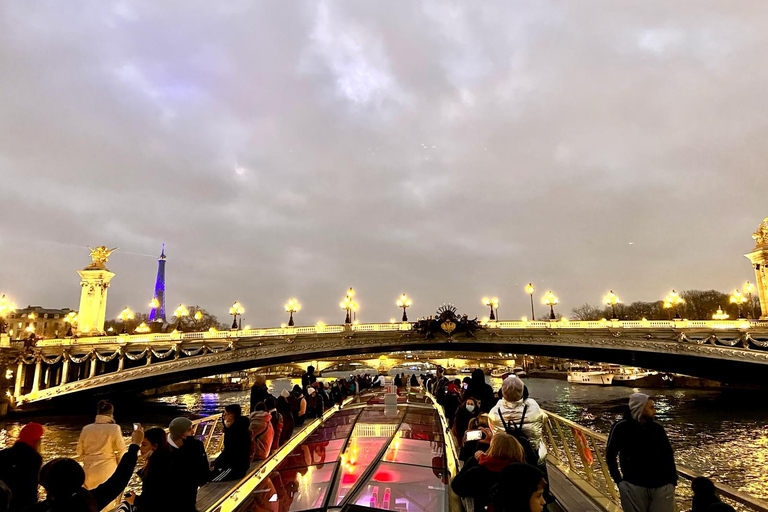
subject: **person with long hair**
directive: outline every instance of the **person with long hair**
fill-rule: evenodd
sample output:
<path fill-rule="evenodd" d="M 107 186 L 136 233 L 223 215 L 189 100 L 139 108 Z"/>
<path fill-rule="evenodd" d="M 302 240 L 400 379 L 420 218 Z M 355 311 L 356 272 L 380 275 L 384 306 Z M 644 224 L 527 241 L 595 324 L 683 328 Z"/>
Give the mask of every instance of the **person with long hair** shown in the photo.
<path fill-rule="evenodd" d="M 487 503 L 489 491 L 493 485 L 497 483 L 502 470 L 507 466 L 513 463 L 523 462 L 525 458 L 523 449 L 519 442 L 512 436 L 507 434 L 494 434 L 491 439 L 487 452 L 477 451 L 473 457 L 469 458 L 451 483 L 451 487 L 456 494 L 462 497 L 474 499 L 474 510 L 478 511 L 483 510 Z"/>
<path fill-rule="evenodd" d="M 97 412 L 94 423 L 85 426 L 81 432 L 76 451 L 77 455 L 83 462 L 83 468 L 85 472 L 85 485 L 86 489 L 92 489 L 104 482 L 113 474 L 122 456 L 126 450 L 121 427 L 114 421 L 114 406 L 106 400 L 100 400 L 97 405 Z"/>
<path fill-rule="evenodd" d="M 126 494 L 125 501 L 134 506 L 141 512 L 160 512 L 174 509 L 174 492 L 169 492 L 172 486 L 170 470 L 171 466 L 171 452 L 164 429 L 155 427 L 146 431 L 143 440 L 140 445 L 139 452 L 146 462 L 144 466 L 137 473 L 142 483 L 142 490 L 140 496 L 130 492 Z"/>
<path fill-rule="evenodd" d="M 493 432 L 490 426 L 489 415 L 482 413 L 469 421 L 467 430 L 464 435 L 461 442 L 461 447 L 458 458 L 462 461 L 466 461 L 478 451 L 487 451 Z M 467 439 L 467 432 L 478 430 L 482 432 L 482 437 L 477 440 Z"/>
<path fill-rule="evenodd" d="M 464 435 L 468 428 L 469 423 L 472 419 L 477 417 L 481 412 L 476 400 L 474 397 L 468 397 L 465 401 L 458 406 L 456 410 L 454 420 L 451 429 L 460 446 L 463 445 L 464 439 Z"/>
<path fill-rule="evenodd" d="M 504 468 L 499 475 L 496 485 L 491 488 L 489 501 L 493 504 L 494 512 L 542 512 L 546 505 L 544 491 L 547 483 L 542 472 L 537 467 L 524 463 L 513 463 Z"/>

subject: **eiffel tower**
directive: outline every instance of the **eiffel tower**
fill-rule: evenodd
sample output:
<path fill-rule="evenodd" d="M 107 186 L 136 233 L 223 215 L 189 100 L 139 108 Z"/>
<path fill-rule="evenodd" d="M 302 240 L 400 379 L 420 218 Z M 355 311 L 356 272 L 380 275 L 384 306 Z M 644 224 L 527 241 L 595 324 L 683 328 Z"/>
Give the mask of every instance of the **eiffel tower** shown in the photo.
<path fill-rule="evenodd" d="M 166 324 L 165 296 L 165 271 L 166 257 L 164 252 L 165 244 L 163 244 L 161 254 L 158 259 L 158 268 L 156 282 L 154 292 L 154 296 L 153 307 L 148 318 L 150 322 L 160 322 Z"/>

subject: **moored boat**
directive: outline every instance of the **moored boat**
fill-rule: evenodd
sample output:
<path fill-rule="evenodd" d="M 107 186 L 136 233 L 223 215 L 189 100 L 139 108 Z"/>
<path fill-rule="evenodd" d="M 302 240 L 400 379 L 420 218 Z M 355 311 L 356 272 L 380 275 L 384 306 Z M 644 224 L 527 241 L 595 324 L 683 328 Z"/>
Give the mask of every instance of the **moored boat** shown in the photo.
<path fill-rule="evenodd" d="M 567 377 L 567 381 L 571 383 L 598 385 L 612 385 L 614 374 L 610 372 L 601 370 L 587 370 L 585 371 L 569 371 Z"/>

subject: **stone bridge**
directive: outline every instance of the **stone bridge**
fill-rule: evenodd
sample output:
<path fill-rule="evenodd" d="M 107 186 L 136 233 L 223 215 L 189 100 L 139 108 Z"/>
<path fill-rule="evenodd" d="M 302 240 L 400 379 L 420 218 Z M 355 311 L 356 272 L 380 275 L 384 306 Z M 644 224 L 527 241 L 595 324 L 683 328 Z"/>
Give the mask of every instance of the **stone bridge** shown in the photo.
<path fill-rule="evenodd" d="M 133 335 L 40 341 L 33 349 L 3 348 L 3 356 L 11 359 L 14 398 L 20 407 L 71 397 L 139 390 L 230 371 L 303 361 L 319 361 L 346 355 L 374 355 L 405 351 L 440 351 L 459 356 L 462 352 L 511 353 L 559 357 L 622 364 L 703 377 L 728 382 L 768 385 L 768 326 L 765 322 L 741 320 L 731 321 L 612 321 L 587 322 L 565 321 L 539 322 L 489 322 L 472 337 L 443 335 L 428 339 L 414 329 L 411 323 L 398 323 L 276 328 L 239 331 Z"/>

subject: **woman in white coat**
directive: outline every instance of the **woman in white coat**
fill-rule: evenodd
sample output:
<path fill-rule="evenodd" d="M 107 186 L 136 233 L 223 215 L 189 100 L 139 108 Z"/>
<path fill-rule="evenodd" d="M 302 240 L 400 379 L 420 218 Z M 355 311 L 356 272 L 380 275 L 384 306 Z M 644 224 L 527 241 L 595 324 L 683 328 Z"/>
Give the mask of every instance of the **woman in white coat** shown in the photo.
<path fill-rule="evenodd" d="M 94 423 L 85 426 L 80 435 L 77 448 L 77 456 L 82 459 L 85 476 L 85 487 L 90 490 L 105 482 L 114 472 L 126 448 L 121 428 L 114 420 L 113 416 L 114 408 L 109 402 L 102 400 L 97 404 L 97 414 Z"/>

